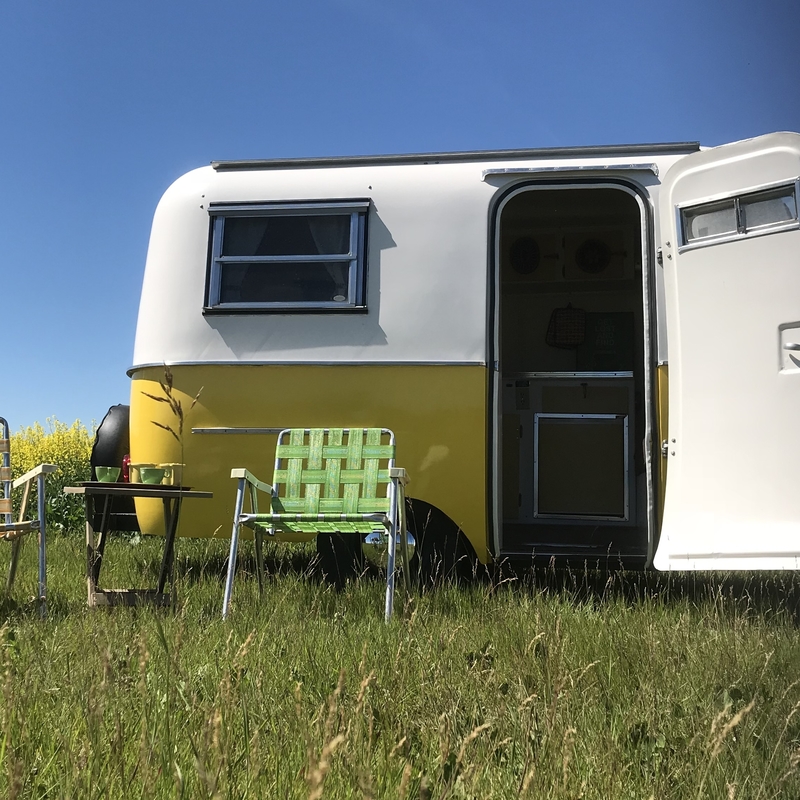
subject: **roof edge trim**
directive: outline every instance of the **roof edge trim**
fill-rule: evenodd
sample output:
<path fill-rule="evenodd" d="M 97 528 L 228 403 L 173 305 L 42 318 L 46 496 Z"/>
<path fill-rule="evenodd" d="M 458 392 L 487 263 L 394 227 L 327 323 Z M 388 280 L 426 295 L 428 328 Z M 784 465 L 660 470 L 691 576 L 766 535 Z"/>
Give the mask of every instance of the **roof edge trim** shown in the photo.
<path fill-rule="evenodd" d="M 576 157 L 610 157 L 646 155 L 688 154 L 700 150 L 699 142 L 675 142 L 628 145 L 608 145 L 523 149 L 443 152 L 412 154 L 344 156 L 325 157 L 211 161 L 211 166 L 218 171 L 314 168 L 361 166 L 376 166 L 410 164 L 416 165 L 521 159 L 550 159 Z"/>

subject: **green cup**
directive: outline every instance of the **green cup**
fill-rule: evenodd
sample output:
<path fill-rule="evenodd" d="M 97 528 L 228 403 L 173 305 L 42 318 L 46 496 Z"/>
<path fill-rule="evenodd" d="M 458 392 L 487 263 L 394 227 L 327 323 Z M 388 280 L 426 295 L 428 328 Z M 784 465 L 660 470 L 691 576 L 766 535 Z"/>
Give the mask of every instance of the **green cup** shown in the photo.
<path fill-rule="evenodd" d="M 106 483 L 116 482 L 119 477 L 121 471 L 121 467 L 96 466 L 95 470 L 98 481 Z"/>
<path fill-rule="evenodd" d="M 159 484 L 163 480 L 165 473 L 165 469 L 161 468 L 147 467 L 140 467 L 139 471 L 140 473 L 141 482 L 145 484 Z"/>

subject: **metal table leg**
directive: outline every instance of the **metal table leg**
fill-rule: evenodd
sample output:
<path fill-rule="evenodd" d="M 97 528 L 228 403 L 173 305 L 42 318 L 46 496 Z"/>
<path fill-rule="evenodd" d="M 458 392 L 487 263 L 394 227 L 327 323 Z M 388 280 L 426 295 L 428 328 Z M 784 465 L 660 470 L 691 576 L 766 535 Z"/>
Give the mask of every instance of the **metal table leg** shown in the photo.
<path fill-rule="evenodd" d="M 165 529 L 165 544 L 157 591 L 159 595 L 163 594 L 168 578 L 172 583 L 172 577 L 174 550 L 174 544 L 179 516 L 181 499 L 179 495 L 176 498 L 163 498 Z"/>
<path fill-rule="evenodd" d="M 94 595 L 96 587 L 95 569 L 95 561 L 96 557 L 95 546 L 93 521 L 94 511 L 94 497 L 88 494 L 85 496 L 86 536 L 86 552 L 87 560 L 86 564 L 87 590 L 88 595 L 87 602 L 90 607 L 94 605 Z"/>
<path fill-rule="evenodd" d="M 99 582 L 99 577 L 109 530 L 112 503 L 113 499 L 110 495 L 106 495 L 104 499 L 103 509 L 101 517 L 99 536 L 95 553 L 93 579 L 96 586 Z"/>

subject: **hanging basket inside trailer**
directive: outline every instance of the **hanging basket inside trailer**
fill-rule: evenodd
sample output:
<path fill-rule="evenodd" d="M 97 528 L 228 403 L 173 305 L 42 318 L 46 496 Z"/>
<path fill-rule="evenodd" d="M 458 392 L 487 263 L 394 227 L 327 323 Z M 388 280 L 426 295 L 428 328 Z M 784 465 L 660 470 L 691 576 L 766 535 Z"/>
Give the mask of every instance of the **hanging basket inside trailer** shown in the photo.
<path fill-rule="evenodd" d="M 554 309 L 549 320 L 546 336 L 546 344 L 550 346 L 565 349 L 575 349 L 584 343 L 586 324 L 585 310 L 574 308 L 570 304 L 566 307 Z"/>

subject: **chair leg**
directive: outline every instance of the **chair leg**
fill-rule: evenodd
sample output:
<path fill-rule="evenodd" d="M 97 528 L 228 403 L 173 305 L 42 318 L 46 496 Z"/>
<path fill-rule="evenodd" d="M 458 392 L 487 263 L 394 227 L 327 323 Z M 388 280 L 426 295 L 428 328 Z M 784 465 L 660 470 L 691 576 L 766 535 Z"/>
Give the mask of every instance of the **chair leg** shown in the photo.
<path fill-rule="evenodd" d="M 11 593 L 12 587 L 15 580 L 19 559 L 24 538 L 23 536 L 19 536 L 11 542 L 12 551 L 11 552 L 11 559 L 8 574 L 6 588 L 7 594 Z"/>
<path fill-rule="evenodd" d="M 45 618 L 47 611 L 46 559 L 46 509 L 45 486 L 45 475 L 41 473 L 38 477 L 37 493 L 39 528 L 38 540 L 39 550 L 39 572 L 38 581 L 39 587 L 40 617 Z"/>
<path fill-rule="evenodd" d="M 396 566 L 396 554 L 399 544 L 403 547 L 401 558 L 406 586 L 408 589 L 409 581 L 405 535 L 405 508 L 400 509 L 400 504 L 404 504 L 404 495 L 403 488 L 395 478 L 390 485 L 390 508 L 386 527 L 388 531 L 389 545 L 387 572 L 387 582 L 385 606 L 385 619 L 387 624 L 391 618 L 393 610 Z"/>
<path fill-rule="evenodd" d="M 10 594 L 15 579 L 23 541 L 26 534 L 19 533 L 12 541 L 12 551 L 7 582 L 7 593 Z M 24 486 L 23 495 L 20 506 L 18 520 L 20 523 L 26 519 L 27 508 L 31 492 L 32 481 L 27 481 Z M 5 517 L 6 520 L 11 521 L 11 515 Z"/>
<path fill-rule="evenodd" d="M 259 594 L 263 596 L 264 582 L 263 547 L 263 530 L 260 525 L 256 525 L 254 530 L 255 546 L 256 572 L 259 590 Z"/>
<path fill-rule="evenodd" d="M 389 622 L 393 612 L 395 577 L 396 533 L 396 521 L 391 519 L 389 525 L 387 525 L 388 539 L 388 551 L 387 578 L 385 602 L 385 622 Z"/>
<path fill-rule="evenodd" d="M 238 542 L 240 526 L 239 520 L 242 512 L 244 500 L 245 486 L 246 479 L 240 477 L 237 492 L 231 538 L 228 569 L 223 602 L 222 616 L 223 620 L 227 618 L 230 606 L 230 602 L 238 552 Z"/>
<path fill-rule="evenodd" d="M 399 548 L 401 556 L 401 567 L 403 575 L 403 584 L 407 601 L 410 596 L 412 587 L 409 555 L 408 550 L 408 531 L 404 495 L 401 493 L 398 502 L 398 528 Z"/>

